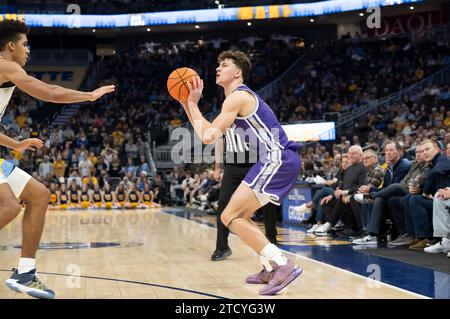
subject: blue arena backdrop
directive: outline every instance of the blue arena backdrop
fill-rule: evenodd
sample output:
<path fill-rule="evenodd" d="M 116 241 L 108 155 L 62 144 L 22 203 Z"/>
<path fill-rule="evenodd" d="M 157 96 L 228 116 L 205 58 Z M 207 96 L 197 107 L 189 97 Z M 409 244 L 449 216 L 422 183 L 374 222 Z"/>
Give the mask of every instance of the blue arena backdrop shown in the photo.
<path fill-rule="evenodd" d="M 283 199 L 282 206 L 283 225 L 289 226 L 289 224 L 300 225 L 301 222 L 309 219 L 312 213 L 299 213 L 294 210 L 294 208 L 307 203 L 311 201 L 311 189 L 307 183 L 302 182 L 298 182 L 286 197 Z"/>
<path fill-rule="evenodd" d="M 16 19 L 23 20 L 29 27 L 93 28 L 105 28 L 128 27 L 194 23 L 219 22 L 246 20 L 302 17 L 323 15 L 365 9 L 371 7 L 379 7 L 410 3 L 422 2 L 425 0 L 333 0 L 308 3 L 303 3 L 287 5 L 276 5 L 230 8 L 174 11 L 164 12 L 108 15 L 40 14 L 17 14 L 13 13 L 7 14 L 0 12 L 0 21 L 3 19 Z"/>

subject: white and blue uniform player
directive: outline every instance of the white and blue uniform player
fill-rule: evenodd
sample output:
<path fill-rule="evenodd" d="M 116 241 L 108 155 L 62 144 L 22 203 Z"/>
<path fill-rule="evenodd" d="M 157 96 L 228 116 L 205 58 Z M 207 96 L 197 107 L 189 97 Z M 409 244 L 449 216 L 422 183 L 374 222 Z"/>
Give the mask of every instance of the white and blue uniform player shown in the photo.
<path fill-rule="evenodd" d="M 16 218 L 21 209 L 18 199 L 22 200 L 26 205 L 23 218 L 22 229 L 23 236 L 21 256 L 18 267 L 6 282 L 8 287 L 18 292 L 25 293 L 33 297 L 50 299 L 55 297 L 55 293 L 44 285 L 36 275 L 35 257 L 42 233 L 50 194 L 49 190 L 41 183 L 22 170 L 3 159 L 0 159 L 0 230 Z M 114 86 L 108 86 L 102 87 L 92 92 L 82 92 L 68 89 L 55 85 L 50 85 L 28 75 L 23 68 L 28 59 L 29 53 L 27 34 L 27 27 L 23 22 L 14 20 L 2 20 L 0 24 L 0 114 L 3 115 L 16 87 L 35 98 L 48 102 L 59 103 L 72 103 L 90 101 L 94 101 L 106 94 L 114 91 Z M 34 138 L 18 141 L 0 133 L 0 145 L 17 151 L 32 150 L 43 147 L 43 143 L 40 139 Z"/>

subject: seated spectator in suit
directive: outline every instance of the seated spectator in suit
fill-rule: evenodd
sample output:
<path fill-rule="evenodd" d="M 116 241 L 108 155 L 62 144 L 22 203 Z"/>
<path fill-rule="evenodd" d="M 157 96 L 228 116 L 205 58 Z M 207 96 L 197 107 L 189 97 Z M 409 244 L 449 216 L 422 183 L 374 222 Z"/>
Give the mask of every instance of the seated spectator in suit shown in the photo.
<path fill-rule="evenodd" d="M 349 166 L 345 172 L 342 183 L 337 188 L 333 195 L 329 195 L 323 199 L 325 206 L 325 211 L 327 219 L 327 222 L 318 228 L 314 233 L 315 235 L 324 236 L 328 234 L 332 227 L 336 226 L 342 215 L 344 215 L 346 226 L 354 231 L 357 231 L 357 226 L 352 212 L 349 206 L 349 202 L 345 199 L 346 195 L 353 194 L 357 191 L 358 187 L 364 183 L 368 170 L 362 163 L 362 148 L 358 145 L 354 145 L 349 148 L 348 155 L 348 160 Z"/>
<path fill-rule="evenodd" d="M 363 185 L 359 186 L 357 191 L 358 193 L 353 196 L 349 196 L 350 205 L 356 220 L 360 234 L 362 234 L 362 232 L 367 230 L 368 222 L 368 217 L 366 214 L 362 215 L 361 212 L 361 204 L 354 199 L 354 197 L 365 193 L 371 190 L 375 190 L 381 187 L 383 183 L 386 170 L 380 165 L 379 165 L 377 153 L 373 150 L 368 150 L 363 153 L 363 157 L 362 157 L 364 166 L 368 169 L 368 173 L 365 180 Z"/>
<path fill-rule="evenodd" d="M 427 177 L 427 172 L 430 163 L 425 160 L 423 146 L 418 144 L 415 151 L 415 161 L 413 162 L 410 170 L 403 180 L 398 184 L 392 184 L 385 189 L 375 194 L 388 200 L 389 209 L 393 218 L 393 222 L 398 234 L 398 238 L 392 240 L 387 244 L 392 247 L 401 246 L 410 246 L 414 238 L 412 234 L 414 233 L 413 228 L 411 225 L 411 211 L 405 208 L 409 199 L 416 191 L 416 187 L 423 188 Z"/>
<path fill-rule="evenodd" d="M 362 208 L 362 215 L 366 214 L 368 222 L 366 230 L 368 235 L 353 241 L 354 244 L 378 244 L 377 236 L 381 235 L 381 229 L 387 217 L 386 211 L 388 207 L 388 203 L 387 200 L 381 197 L 374 198 L 373 204 L 365 203 Z M 398 183 L 405 177 L 409 170 L 411 165 L 410 161 L 405 158 L 403 158 L 404 152 L 400 144 L 394 141 L 389 141 L 385 143 L 385 160 L 388 165 L 386 171 L 383 181 L 383 189 L 392 184 Z M 368 192 L 378 192 L 378 189 L 371 189 L 364 191 Z M 359 195 L 354 198 L 358 200 Z"/>

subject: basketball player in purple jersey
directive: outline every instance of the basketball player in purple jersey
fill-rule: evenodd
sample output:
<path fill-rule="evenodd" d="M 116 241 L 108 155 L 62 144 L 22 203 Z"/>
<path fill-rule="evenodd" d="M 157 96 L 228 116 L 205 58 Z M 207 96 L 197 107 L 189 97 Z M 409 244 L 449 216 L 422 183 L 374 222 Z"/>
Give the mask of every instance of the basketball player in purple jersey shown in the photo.
<path fill-rule="evenodd" d="M 232 196 L 221 217 L 223 224 L 239 237 L 260 255 L 263 270 L 256 274 L 247 277 L 246 282 L 256 284 L 266 284 L 260 291 L 260 295 L 274 295 L 290 283 L 301 274 L 302 269 L 286 258 L 277 246 L 271 243 L 251 220 L 252 215 L 261 207 L 270 202 L 279 205 L 294 185 L 300 171 L 300 160 L 297 152 L 299 145 L 289 140 L 269 106 L 254 92 L 242 83 L 250 77 L 251 71 L 251 63 L 245 53 L 238 51 L 225 51 L 220 54 L 218 58 L 219 65 L 216 71 L 216 83 L 224 88 L 226 97 L 220 113 L 212 123 L 205 120 L 198 107 L 198 103 L 201 97 L 203 88 L 203 82 L 199 77 L 195 77 L 192 84 L 187 82 L 190 92 L 187 103 L 182 104 L 195 131 L 204 144 L 215 143 L 231 126 L 237 132 L 244 135 L 241 139 L 249 143 L 249 148 L 259 152 L 259 160 L 254 164 Z"/>
<path fill-rule="evenodd" d="M 44 285 L 39 279 L 36 274 L 35 257 L 42 233 L 48 204 L 50 196 L 50 192 L 44 185 L 22 170 L 6 160 L 0 158 L 0 230 L 16 218 L 21 209 L 18 200 L 24 201 L 26 205 L 23 217 L 22 228 L 22 252 L 18 267 L 6 282 L 8 287 L 18 292 L 26 293 L 32 297 L 50 299 L 55 297 L 55 293 Z M 0 122 L 5 112 L 9 101 L 16 86 L 21 90 L 39 100 L 57 103 L 72 103 L 88 101 L 94 101 L 106 94 L 114 91 L 114 86 L 104 86 L 92 92 L 82 92 L 65 88 L 55 85 L 50 85 L 28 75 L 23 68 L 28 59 L 29 53 L 26 25 L 22 22 L 13 20 L 5 20 L 0 22 Z M 35 137 L 18 141 L 0 133 L 0 145 L 19 151 L 31 150 L 43 147 L 43 142 Z"/>

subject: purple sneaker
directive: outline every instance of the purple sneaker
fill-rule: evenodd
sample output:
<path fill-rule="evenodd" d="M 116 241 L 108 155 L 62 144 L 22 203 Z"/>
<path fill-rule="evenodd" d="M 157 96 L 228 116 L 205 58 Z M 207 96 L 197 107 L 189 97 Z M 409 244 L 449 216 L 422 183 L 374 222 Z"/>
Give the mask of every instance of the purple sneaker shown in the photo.
<path fill-rule="evenodd" d="M 260 295 L 274 295 L 283 289 L 301 274 L 303 270 L 302 268 L 296 265 L 289 259 L 287 265 L 279 266 L 276 264 L 273 265 L 274 270 L 273 273 L 274 273 L 273 277 L 266 286 L 265 286 L 259 291 Z"/>
<path fill-rule="evenodd" d="M 266 284 L 270 282 L 274 275 L 274 271 L 269 272 L 263 268 L 260 272 L 249 276 L 246 279 L 246 283 L 251 284 Z"/>

